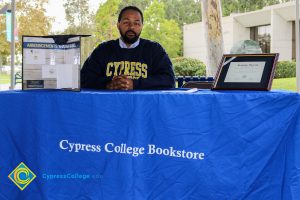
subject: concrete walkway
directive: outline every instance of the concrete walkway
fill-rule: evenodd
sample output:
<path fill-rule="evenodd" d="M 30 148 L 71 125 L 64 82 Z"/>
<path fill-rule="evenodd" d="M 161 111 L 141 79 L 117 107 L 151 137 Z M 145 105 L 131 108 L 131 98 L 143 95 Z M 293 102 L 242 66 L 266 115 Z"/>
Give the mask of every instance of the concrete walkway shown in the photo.
<path fill-rule="evenodd" d="M 0 91 L 2 91 L 9 90 L 10 84 L 0 84 Z M 22 85 L 19 83 L 15 85 L 15 89 L 18 90 L 22 89 Z"/>

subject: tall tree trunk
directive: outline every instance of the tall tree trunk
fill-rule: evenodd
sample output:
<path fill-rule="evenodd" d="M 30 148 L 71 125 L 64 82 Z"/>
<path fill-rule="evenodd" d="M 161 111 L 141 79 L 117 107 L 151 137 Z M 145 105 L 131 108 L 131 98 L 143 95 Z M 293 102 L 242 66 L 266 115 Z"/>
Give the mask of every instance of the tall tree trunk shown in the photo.
<path fill-rule="evenodd" d="M 223 42 L 222 28 L 221 21 L 222 14 L 221 13 L 221 4 L 220 0 L 202 0 L 202 18 L 203 20 L 206 44 L 207 58 L 206 72 L 207 76 L 213 76 L 216 74 L 218 66 L 224 51 Z"/>

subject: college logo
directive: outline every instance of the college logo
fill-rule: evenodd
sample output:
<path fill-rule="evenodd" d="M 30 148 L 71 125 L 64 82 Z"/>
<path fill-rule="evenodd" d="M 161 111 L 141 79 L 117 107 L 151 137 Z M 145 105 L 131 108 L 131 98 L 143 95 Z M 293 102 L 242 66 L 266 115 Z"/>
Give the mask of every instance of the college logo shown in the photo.
<path fill-rule="evenodd" d="M 24 190 L 36 177 L 36 175 L 22 162 L 9 174 L 8 178 L 18 187 L 22 190 Z"/>

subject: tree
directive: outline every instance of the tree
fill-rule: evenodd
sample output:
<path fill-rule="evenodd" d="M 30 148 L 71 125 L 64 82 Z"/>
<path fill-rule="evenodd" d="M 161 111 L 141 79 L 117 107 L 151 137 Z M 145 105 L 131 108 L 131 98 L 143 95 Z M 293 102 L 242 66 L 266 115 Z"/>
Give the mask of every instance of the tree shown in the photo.
<path fill-rule="evenodd" d="M 82 34 L 87 35 L 91 34 L 95 32 L 94 23 L 94 17 L 95 17 L 94 13 L 91 13 L 88 5 L 89 1 L 87 0 L 64 0 L 64 4 L 63 5 L 65 9 L 66 17 L 67 23 L 68 21 L 68 26 L 66 30 L 65 29 L 64 34 L 76 34 L 80 35 Z M 81 60 L 85 60 L 89 55 L 92 50 L 93 50 L 95 46 L 96 40 L 95 36 L 92 36 L 88 38 L 82 38 L 81 43 Z"/>
<path fill-rule="evenodd" d="M 290 1 L 291 0 L 250 0 L 252 1 L 246 0 L 223 0 L 221 1 L 222 5 L 222 8 L 223 16 L 227 16 L 231 14 L 232 13 L 236 13 L 247 12 L 256 10 L 261 9 L 266 6 L 277 4 Z"/>
<path fill-rule="evenodd" d="M 17 20 L 19 35 L 46 35 L 50 33 L 52 19 L 45 15 L 46 11 L 44 7 L 48 2 L 48 0 L 33 0 L 21 1 L 21 0 L 16 2 L 16 12 Z"/>
<path fill-rule="evenodd" d="M 30 0 L 24 1 L 18 0 L 20 1 L 16 1 L 16 22 L 17 22 L 19 41 L 22 35 L 47 35 L 51 28 L 51 19 L 45 15 L 46 12 L 44 4 L 48 3 L 48 0 Z M 7 58 L 10 54 L 9 42 L 7 42 L 5 28 L 6 27 L 5 16 L 0 16 L 0 40 L 1 48 L 0 52 L 2 61 L 6 62 Z M 16 53 L 19 54 L 21 53 L 21 43 L 17 41 L 16 46 Z"/>
<path fill-rule="evenodd" d="M 166 14 L 166 18 L 170 20 L 175 20 L 178 24 L 180 28 L 180 30 L 183 30 L 183 25 L 198 22 L 201 20 L 201 1 L 199 0 L 161 0 L 161 2 L 164 2 L 165 6 Z M 180 38 L 181 42 L 180 51 L 179 55 L 182 56 L 183 54 L 183 46 L 182 48 L 183 42 L 183 34 L 182 32 Z"/>
<path fill-rule="evenodd" d="M 181 27 L 185 24 L 199 22 L 201 18 L 201 1 L 199 0 L 160 0 L 158 1 L 164 3 L 165 7 L 166 19 L 173 20 L 175 20 L 179 25 Z M 148 7 L 149 7 L 153 0 L 123 0 L 121 4 L 120 5 L 120 9 L 126 6 L 131 5 L 137 6 L 139 8 L 143 11 Z"/>
<path fill-rule="evenodd" d="M 97 13 L 97 20 L 96 24 L 97 29 L 96 34 L 100 41 L 100 42 L 118 37 L 118 30 L 115 28 L 118 14 L 122 8 L 129 5 L 133 5 L 138 7 L 144 12 L 145 24 L 142 34 L 143 37 L 160 42 L 167 50 L 169 54 L 173 56 L 178 55 L 182 55 L 182 28 L 183 24 L 198 22 L 201 17 L 201 5 L 200 0 L 152 0 L 111 0 L 102 5 L 101 5 Z M 155 8 L 150 11 L 148 10 L 158 4 L 165 5 L 162 13 Z M 151 15 L 151 23 L 147 18 Z M 159 15 L 154 20 L 153 16 L 155 15 Z M 118 10 L 116 10 L 116 5 L 119 4 Z"/>
<path fill-rule="evenodd" d="M 9 44 L 6 40 L 6 31 L 5 33 L 6 27 L 6 22 L 5 15 L 0 15 L 0 47 L 1 45 L 0 52 L 0 68 L 3 64 L 6 65 L 7 63 L 7 59 L 6 59 L 10 54 L 10 49 Z M 0 4 L 0 7 L 4 6 Z"/>
<path fill-rule="evenodd" d="M 121 2 L 121 0 L 109 0 L 100 6 L 96 14 L 96 36 L 99 42 L 101 42 L 114 39 L 118 37 L 119 35 L 117 27 L 117 20 L 119 11 L 119 7 Z"/>
<path fill-rule="evenodd" d="M 91 18 L 92 17 L 90 12 L 89 9 L 88 0 L 64 0 L 64 4 L 63 5 L 65 9 L 66 17 L 67 22 L 69 27 L 74 27 L 83 29 L 86 24 L 90 24 Z"/>
<path fill-rule="evenodd" d="M 149 6 L 152 1 L 153 0 L 123 0 L 120 4 L 119 8 L 120 10 L 126 6 L 135 6 L 142 10 L 143 11 Z"/>
<path fill-rule="evenodd" d="M 161 0 L 165 5 L 166 14 L 166 18 L 170 20 L 175 20 L 180 26 L 181 28 L 184 24 L 188 24 L 198 22 L 201 20 L 201 1 L 199 0 Z"/>
<path fill-rule="evenodd" d="M 202 15 L 203 23 L 205 28 L 204 28 L 206 43 L 206 49 L 208 61 L 206 70 L 208 76 L 213 76 L 215 75 L 217 71 L 217 67 L 221 58 L 223 54 L 223 39 L 221 21 L 221 11 L 220 0 L 202 0 Z"/>
<path fill-rule="evenodd" d="M 164 3 L 154 0 L 149 7 L 145 10 L 144 15 L 145 20 L 144 21 L 144 26 L 142 34 L 142 37 L 159 42 L 163 46 L 170 57 L 176 57 L 180 55 L 181 47 L 181 31 L 178 24 L 173 20 L 167 20 L 165 17 Z"/>

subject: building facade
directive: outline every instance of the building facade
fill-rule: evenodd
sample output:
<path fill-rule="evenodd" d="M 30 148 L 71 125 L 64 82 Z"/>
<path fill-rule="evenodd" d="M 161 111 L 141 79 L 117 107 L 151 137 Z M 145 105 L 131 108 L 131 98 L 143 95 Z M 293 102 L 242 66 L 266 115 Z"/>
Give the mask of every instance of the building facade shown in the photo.
<path fill-rule="evenodd" d="M 222 28 L 224 44 L 224 53 L 229 53 L 234 44 L 242 40 L 254 40 L 258 42 L 264 54 L 265 53 L 280 53 L 279 60 L 290 60 L 295 59 L 295 21 L 296 17 L 295 6 L 295 2 L 289 2 L 266 7 L 263 8 L 263 9 L 251 12 L 236 14 L 232 14 L 229 16 L 222 18 Z M 207 63 L 206 47 L 204 31 L 204 26 L 202 22 L 185 25 L 183 29 L 184 37 L 184 57 L 195 58 Z"/>

